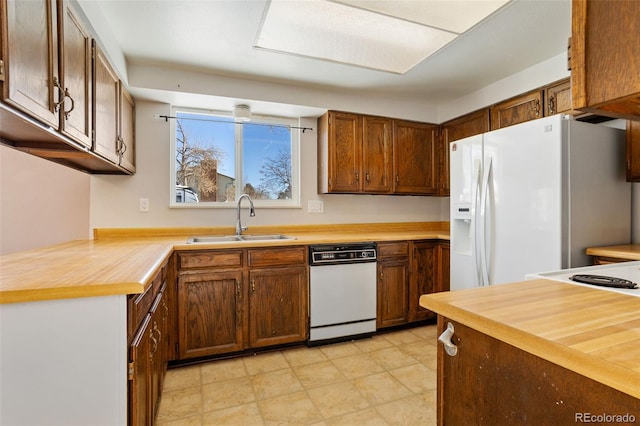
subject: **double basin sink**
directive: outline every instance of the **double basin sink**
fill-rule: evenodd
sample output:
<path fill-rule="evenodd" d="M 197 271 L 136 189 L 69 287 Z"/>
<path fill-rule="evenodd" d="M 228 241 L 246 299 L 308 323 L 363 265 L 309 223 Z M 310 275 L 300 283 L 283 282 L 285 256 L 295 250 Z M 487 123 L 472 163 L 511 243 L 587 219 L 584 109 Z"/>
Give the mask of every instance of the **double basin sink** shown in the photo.
<path fill-rule="evenodd" d="M 263 241 L 280 241 L 295 240 L 296 238 L 281 234 L 268 234 L 264 235 L 237 235 L 215 236 L 198 236 L 187 238 L 187 244 L 204 244 L 221 243 L 240 242 Z"/>

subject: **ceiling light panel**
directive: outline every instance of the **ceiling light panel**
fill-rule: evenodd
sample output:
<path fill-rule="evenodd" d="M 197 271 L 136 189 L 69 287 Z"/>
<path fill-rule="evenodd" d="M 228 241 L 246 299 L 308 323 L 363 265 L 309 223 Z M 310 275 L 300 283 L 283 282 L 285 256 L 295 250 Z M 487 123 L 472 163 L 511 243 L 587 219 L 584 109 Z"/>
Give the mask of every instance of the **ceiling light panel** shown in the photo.
<path fill-rule="evenodd" d="M 324 0 L 293 1 L 289 0 L 271 0 L 267 7 L 255 46 L 264 49 L 395 73 L 403 74 L 456 37 L 456 33 L 441 30 L 383 14 Z"/>
<path fill-rule="evenodd" d="M 510 1 L 509 0 L 379 0 L 330 0 L 335 2 L 395 17 L 409 21 L 461 34 L 480 22 Z"/>

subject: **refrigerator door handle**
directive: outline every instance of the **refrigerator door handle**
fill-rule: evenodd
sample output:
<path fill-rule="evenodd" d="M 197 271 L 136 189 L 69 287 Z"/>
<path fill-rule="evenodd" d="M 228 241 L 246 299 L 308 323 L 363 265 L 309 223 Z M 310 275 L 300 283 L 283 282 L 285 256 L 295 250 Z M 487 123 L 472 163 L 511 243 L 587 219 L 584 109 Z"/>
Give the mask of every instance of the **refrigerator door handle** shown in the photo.
<path fill-rule="evenodd" d="M 489 156 L 485 169 L 482 184 L 482 192 L 480 204 L 480 211 L 482 240 L 480 246 L 480 253 L 482 276 L 482 286 L 486 286 L 490 285 L 489 279 L 490 271 L 490 264 L 489 266 L 487 251 L 491 249 L 487 245 L 487 222 L 489 218 L 487 211 L 487 205 L 489 201 L 489 187 L 490 177 L 492 170 L 492 158 Z"/>
<path fill-rule="evenodd" d="M 477 170 L 475 194 L 475 205 L 473 222 L 474 242 L 474 256 L 476 277 L 478 286 L 483 286 L 482 275 L 482 271 L 480 254 L 482 238 L 479 234 L 481 228 L 479 225 L 481 198 L 482 170 L 480 162 L 477 162 Z"/>

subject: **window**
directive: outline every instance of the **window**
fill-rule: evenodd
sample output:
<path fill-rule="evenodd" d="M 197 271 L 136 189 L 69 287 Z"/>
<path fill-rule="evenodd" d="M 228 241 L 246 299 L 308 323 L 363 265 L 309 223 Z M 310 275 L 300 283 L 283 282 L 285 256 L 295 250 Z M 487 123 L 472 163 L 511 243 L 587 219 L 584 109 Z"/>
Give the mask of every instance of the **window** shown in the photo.
<path fill-rule="evenodd" d="M 172 160 L 172 174 L 171 205 L 186 207 L 221 206 L 233 204 L 243 192 L 248 194 L 257 205 L 265 207 L 300 207 L 299 184 L 299 133 L 297 119 L 254 115 L 250 121 L 236 122 L 230 113 L 174 109 Z"/>

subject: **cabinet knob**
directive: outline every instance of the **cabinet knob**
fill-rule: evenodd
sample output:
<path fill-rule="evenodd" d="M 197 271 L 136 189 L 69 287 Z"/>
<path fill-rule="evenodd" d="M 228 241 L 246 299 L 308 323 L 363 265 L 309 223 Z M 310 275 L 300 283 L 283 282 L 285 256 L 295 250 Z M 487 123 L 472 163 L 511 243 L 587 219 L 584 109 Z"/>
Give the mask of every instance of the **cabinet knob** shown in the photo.
<path fill-rule="evenodd" d="M 451 339 L 455 331 L 453 323 L 447 323 L 447 329 L 439 336 L 438 341 L 443 343 L 445 352 L 450 356 L 456 356 L 458 349 L 456 345 L 452 343 Z"/>

